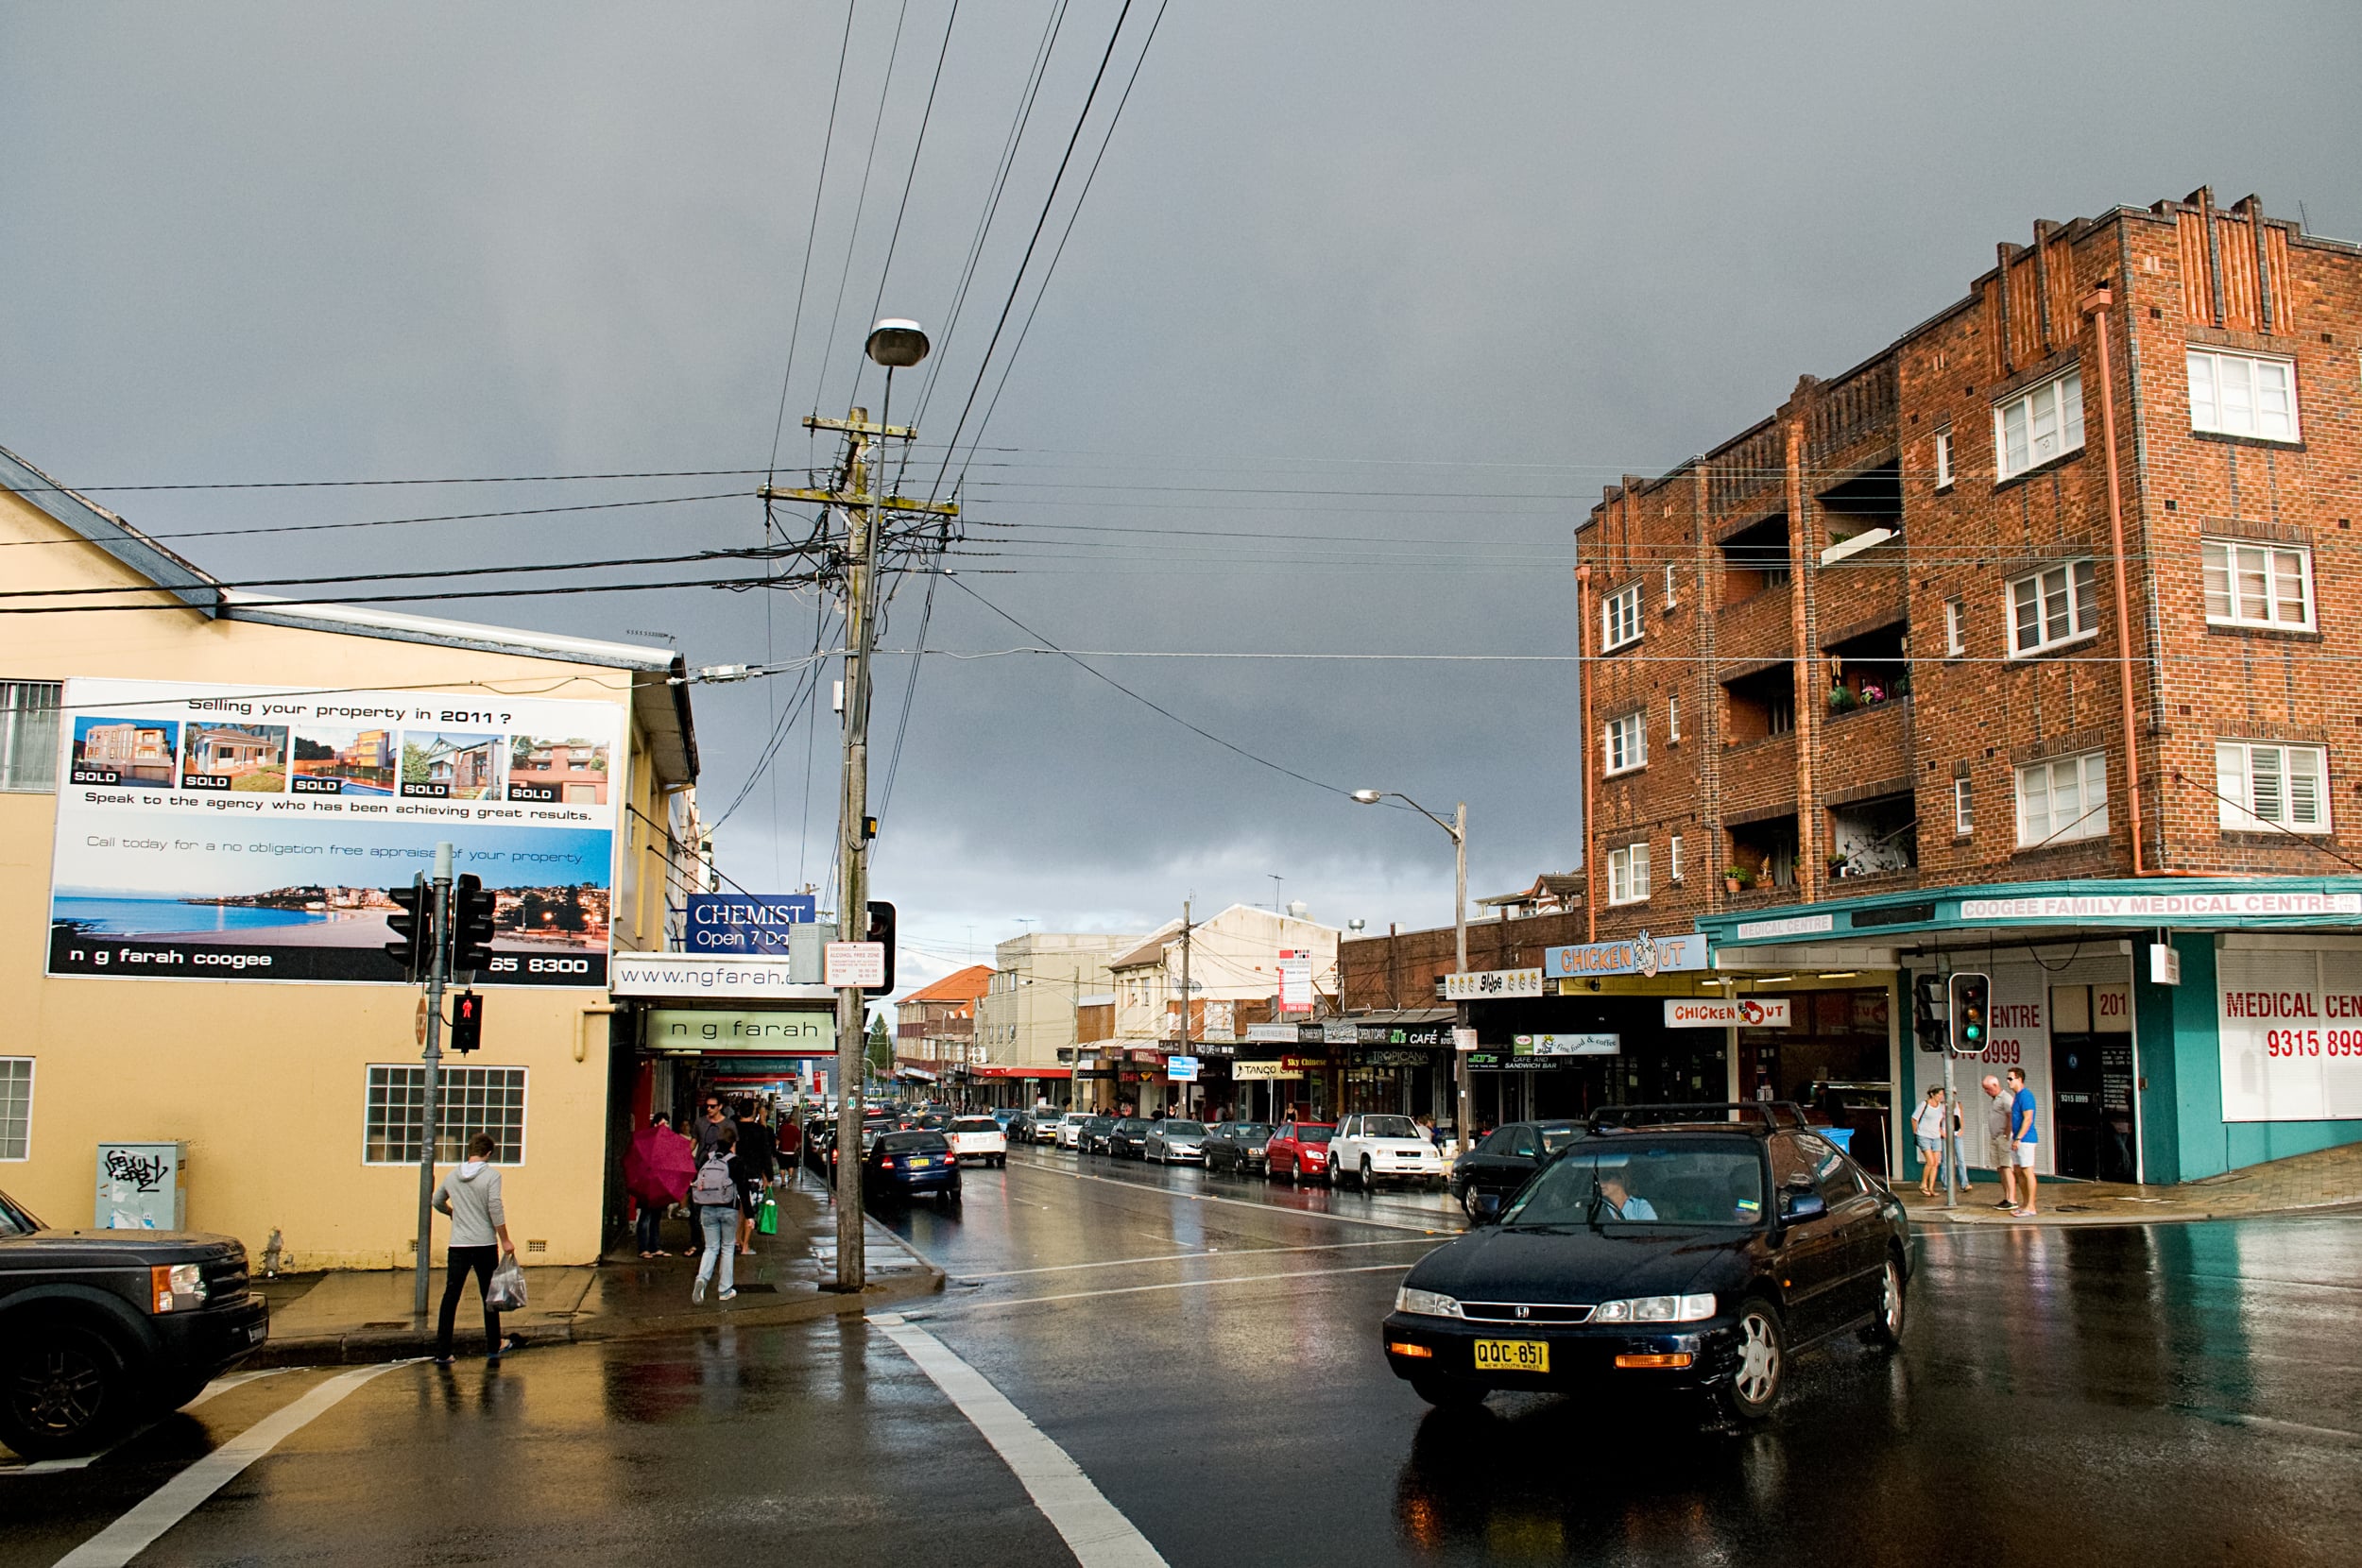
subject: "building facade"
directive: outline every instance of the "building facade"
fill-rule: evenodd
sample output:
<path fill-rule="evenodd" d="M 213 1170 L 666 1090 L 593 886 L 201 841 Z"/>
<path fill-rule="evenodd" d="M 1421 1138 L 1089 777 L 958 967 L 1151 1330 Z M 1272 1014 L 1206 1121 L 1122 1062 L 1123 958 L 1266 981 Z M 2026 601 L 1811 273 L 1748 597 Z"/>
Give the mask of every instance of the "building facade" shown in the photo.
<path fill-rule="evenodd" d="M 1187 928 L 1176 919 L 1110 961 L 1113 1035 L 1078 1054 L 1077 1079 L 1093 1079 L 1100 1105 L 1134 1104 L 1143 1116 L 1170 1107 L 1245 1112 L 1246 1097 L 1233 1068 L 1250 1029 L 1266 1020 L 1311 1021 L 1336 1015 L 1339 930 L 1307 918 L 1299 903 L 1281 912 L 1238 903 Z M 1197 1062 L 1198 1077 L 1176 1082 L 1168 1070 L 1169 1058 L 1179 1054 Z M 1185 962 L 1190 1003 L 1185 1033 L 1182 1003 Z"/>
<path fill-rule="evenodd" d="M 969 965 L 904 997 L 896 1006 L 895 1076 L 923 1085 L 948 1084 L 973 1054 L 979 1004 L 995 975 L 990 965 Z"/>
<path fill-rule="evenodd" d="M 1142 941 L 1138 934 L 1030 932 L 996 946 L 993 980 L 979 1008 L 977 1051 L 968 1067 L 968 1097 L 979 1103 L 1035 1105 L 1069 1103 L 1075 1048 L 1082 1038 L 1083 1000 L 1106 994 L 1111 983 L 1108 961 Z"/>

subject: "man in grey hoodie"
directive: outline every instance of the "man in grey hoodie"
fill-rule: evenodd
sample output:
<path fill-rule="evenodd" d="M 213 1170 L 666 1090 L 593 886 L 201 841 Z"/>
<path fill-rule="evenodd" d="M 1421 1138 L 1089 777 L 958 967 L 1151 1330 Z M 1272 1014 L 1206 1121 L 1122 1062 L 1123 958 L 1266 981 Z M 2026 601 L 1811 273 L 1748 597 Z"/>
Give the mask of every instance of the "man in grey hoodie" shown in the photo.
<path fill-rule="evenodd" d="M 436 1363 L 451 1365 L 455 1316 L 469 1272 L 475 1274 L 480 1298 L 484 1301 L 485 1338 L 488 1360 L 498 1361 L 503 1351 L 498 1312 L 488 1302 L 488 1288 L 497 1257 L 515 1253 L 505 1222 L 499 1168 L 489 1162 L 498 1146 L 490 1134 L 479 1133 L 469 1141 L 469 1160 L 446 1175 L 432 1196 L 433 1206 L 453 1220 L 447 1257 L 447 1279 L 441 1303 Z"/>

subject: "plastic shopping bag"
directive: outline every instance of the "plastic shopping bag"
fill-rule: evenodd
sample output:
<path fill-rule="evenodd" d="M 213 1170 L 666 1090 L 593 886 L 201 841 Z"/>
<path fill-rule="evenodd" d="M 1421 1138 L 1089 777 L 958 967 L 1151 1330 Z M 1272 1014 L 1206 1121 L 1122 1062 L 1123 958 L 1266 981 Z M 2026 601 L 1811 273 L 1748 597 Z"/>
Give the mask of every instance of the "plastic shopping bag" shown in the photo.
<path fill-rule="evenodd" d="M 492 1273 L 489 1287 L 486 1294 L 486 1304 L 491 1310 L 505 1312 L 522 1309 L 526 1304 L 527 1289 L 523 1271 L 512 1253 L 502 1258 Z"/>
<path fill-rule="evenodd" d="M 779 1207 L 775 1198 L 767 1194 L 758 1213 L 757 1228 L 759 1233 L 764 1236 L 776 1236 L 779 1226 Z"/>

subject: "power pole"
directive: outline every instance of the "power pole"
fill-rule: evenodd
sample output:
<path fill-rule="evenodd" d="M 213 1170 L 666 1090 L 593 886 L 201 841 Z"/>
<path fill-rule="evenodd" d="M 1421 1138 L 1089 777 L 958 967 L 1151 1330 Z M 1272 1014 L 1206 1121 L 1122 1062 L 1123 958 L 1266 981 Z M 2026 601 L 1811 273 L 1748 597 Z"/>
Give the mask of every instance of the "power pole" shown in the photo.
<path fill-rule="evenodd" d="M 432 912 L 419 940 L 431 943 L 431 956 L 424 997 L 424 1042 L 423 1144 L 420 1161 L 414 1281 L 414 1314 L 422 1325 L 428 1310 L 431 1260 L 432 1199 L 438 1137 L 439 1068 L 442 1000 L 449 970 L 451 920 L 450 912 L 455 845 L 447 841 L 436 844 L 432 886 Z"/>
<path fill-rule="evenodd" d="M 842 512 L 847 520 L 844 604 L 847 636 L 843 786 L 840 827 L 839 941 L 861 941 L 868 938 L 867 814 L 868 730 L 879 556 L 883 519 L 888 513 L 955 517 L 957 504 L 932 504 L 882 494 L 882 462 L 872 467 L 869 449 L 875 439 L 913 440 L 916 429 L 890 425 L 891 367 L 881 423 L 869 423 L 865 408 L 853 407 L 844 420 L 805 418 L 805 428 L 839 431 L 847 438 L 840 488 L 827 490 L 762 486 L 762 499 L 815 502 Z M 836 1290 L 858 1292 L 865 1284 L 860 1141 L 867 1040 L 865 994 L 858 985 L 839 988 L 836 1022 L 840 1096 L 836 1146 Z"/>
<path fill-rule="evenodd" d="M 1182 947 L 1180 1024 L 1179 1035 L 1180 1048 L 1177 1054 L 1190 1055 L 1191 1000 L 1192 997 L 1190 974 L 1191 942 L 1191 900 L 1186 899 L 1181 929 Z"/>

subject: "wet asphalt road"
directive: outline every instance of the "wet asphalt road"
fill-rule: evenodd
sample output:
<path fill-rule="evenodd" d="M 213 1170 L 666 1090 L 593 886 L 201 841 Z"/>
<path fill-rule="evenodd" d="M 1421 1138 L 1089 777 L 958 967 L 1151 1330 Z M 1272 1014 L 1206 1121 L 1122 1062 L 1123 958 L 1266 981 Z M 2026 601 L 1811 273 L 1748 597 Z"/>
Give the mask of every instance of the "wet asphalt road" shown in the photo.
<path fill-rule="evenodd" d="M 1325 1193 L 1018 1150 L 1006 1172 L 969 1172 L 963 1211 L 894 1213 L 887 1221 L 953 1280 L 904 1312 L 1015 1403 L 1172 1564 L 1584 1561 L 1615 1563 L 2352 1563 L 2362 1544 L 2362 1218 L 1926 1236 L 1905 1350 L 1892 1358 L 1847 1344 L 1796 1363 L 1779 1419 L 1749 1437 L 1703 1435 L 1683 1415 L 1539 1396 L 1497 1397 L 1476 1417 L 1432 1414 L 1385 1371 L 1374 1336 L 1404 1267 L 1460 1225 L 1441 1198 Z M 139 1562 L 556 1562 L 644 1558 L 947 1565 L 1072 1562 L 1073 1557 L 978 1429 L 879 1327 L 833 1323 L 529 1351 L 500 1369 L 397 1367 L 360 1386 L 274 1447 L 132 1559 Z M 232 1387 L 80 1470 L 0 1474 L 0 1568 L 53 1563 L 173 1477 L 329 1382 L 327 1372 L 288 1372 Z"/>

